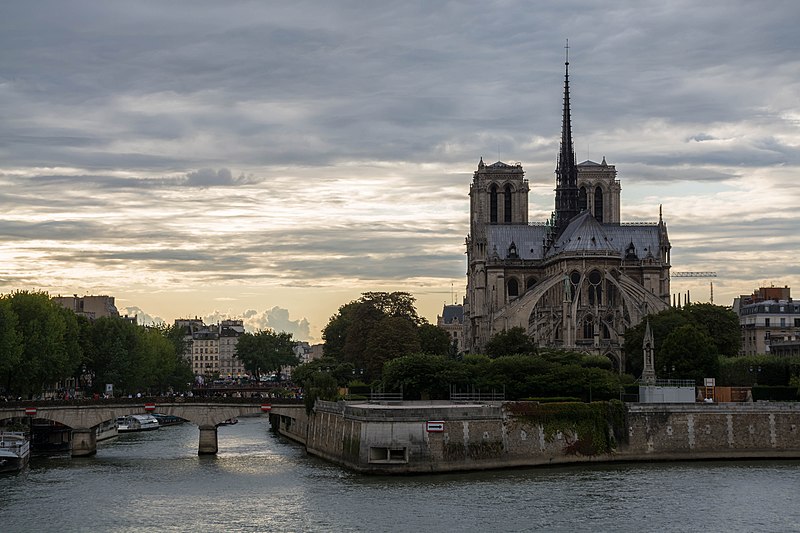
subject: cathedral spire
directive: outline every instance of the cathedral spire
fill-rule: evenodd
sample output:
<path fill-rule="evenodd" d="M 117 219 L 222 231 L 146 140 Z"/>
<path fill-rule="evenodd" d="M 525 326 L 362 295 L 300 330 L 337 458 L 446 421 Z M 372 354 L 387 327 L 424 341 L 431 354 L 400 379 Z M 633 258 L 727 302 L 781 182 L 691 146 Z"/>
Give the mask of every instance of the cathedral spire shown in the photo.
<path fill-rule="evenodd" d="M 569 62 L 568 54 L 569 47 L 567 39 L 566 48 L 565 73 L 562 126 L 562 135 L 556 171 L 556 220 L 557 232 L 561 233 L 571 219 L 578 214 L 578 200 L 577 169 L 572 138 L 569 90 L 569 76 L 568 72 Z"/>

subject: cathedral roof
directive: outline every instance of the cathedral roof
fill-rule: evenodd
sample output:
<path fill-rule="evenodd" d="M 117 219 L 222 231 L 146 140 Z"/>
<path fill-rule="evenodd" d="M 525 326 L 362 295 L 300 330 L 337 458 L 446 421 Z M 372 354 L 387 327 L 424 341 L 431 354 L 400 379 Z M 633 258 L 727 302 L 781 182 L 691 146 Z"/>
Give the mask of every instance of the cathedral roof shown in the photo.
<path fill-rule="evenodd" d="M 501 259 L 507 258 L 509 247 L 514 243 L 518 257 L 525 260 L 540 260 L 544 258 L 543 247 L 548 228 L 544 226 L 532 226 L 520 224 L 508 225 L 489 225 L 487 233 L 488 249 L 490 254 L 496 250 L 498 255 Z"/>
<path fill-rule="evenodd" d="M 611 242 L 602 225 L 593 217 L 589 211 L 584 211 L 573 219 L 559 237 L 548 255 L 552 255 L 562 252 L 582 252 L 615 254 L 619 252 L 616 246 Z"/>
<path fill-rule="evenodd" d="M 631 251 L 639 260 L 651 256 L 658 258 L 660 254 L 660 227 L 656 224 L 600 224 L 587 210 L 571 220 L 568 226 L 550 249 L 545 252 L 544 245 L 547 239 L 549 227 L 542 225 L 536 226 L 517 224 L 487 225 L 487 243 L 490 256 L 496 253 L 499 259 L 509 258 L 509 252 L 513 244 L 518 258 L 525 260 L 541 260 L 548 259 L 562 253 L 580 253 L 617 255 L 622 259 Z"/>

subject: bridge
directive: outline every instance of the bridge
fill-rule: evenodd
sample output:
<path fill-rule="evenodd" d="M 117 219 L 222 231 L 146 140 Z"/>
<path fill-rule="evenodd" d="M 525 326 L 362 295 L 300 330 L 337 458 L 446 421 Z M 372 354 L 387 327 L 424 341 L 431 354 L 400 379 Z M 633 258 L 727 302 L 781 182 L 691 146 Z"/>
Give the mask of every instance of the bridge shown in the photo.
<path fill-rule="evenodd" d="M 72 440 L 71 456 L 75 457 L 90 456 L 96 454 L 96 427 L 106 421 L 122 416 L 155 412 L 181 417 L 198 426 L 199 430 L 198 454 L 216 454 L 218 450 L 217 426 L 226 420 L 235 417 L 268 413 L 271 409 L 271 403 L 262 403 L 260 399 L 243 399 L 239 400 L 210 398 L 187 401 L 183 398 L 170 398 L 163 401 L 138 398 L 131 402 L 122 400 L 62 402 L 26 402 L 18 404 L 0 404 L 0 420 L 11 418 L 28 417 L 55 421 L 71 428 Z"/>

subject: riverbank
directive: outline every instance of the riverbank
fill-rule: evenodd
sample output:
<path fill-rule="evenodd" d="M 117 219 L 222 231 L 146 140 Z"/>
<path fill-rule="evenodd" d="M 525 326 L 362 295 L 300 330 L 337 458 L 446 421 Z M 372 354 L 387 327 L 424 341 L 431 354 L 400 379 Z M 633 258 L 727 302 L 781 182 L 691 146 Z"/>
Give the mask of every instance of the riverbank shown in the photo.
<path fill-rule="evenodd" d="M 771 402 L 706 404 L 623 404 L 619 402 L 540 404 L 533 402 L 511 402 L 475 404 L 400 402 L 390 405 L 318 401 L 310 414 L 303 407 L 275 406 L 269 418 L 274 431 L 305 445 L 307 452 L 358 472 L 377 474 L 398 474 L 482 470 L 526 466 L 597 462 L 719 459 L 800 458 L 800 404 Z"/>

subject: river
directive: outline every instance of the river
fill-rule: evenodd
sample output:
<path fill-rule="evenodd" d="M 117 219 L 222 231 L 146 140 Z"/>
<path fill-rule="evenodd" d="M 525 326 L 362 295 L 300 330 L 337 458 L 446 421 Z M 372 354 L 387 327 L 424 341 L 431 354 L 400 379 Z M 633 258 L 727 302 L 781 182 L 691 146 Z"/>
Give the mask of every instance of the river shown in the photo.
<path fill-rule="evenodd" d="M 34 457 L 26 471 L 14 476 L 0 476 L 0 529 L 3 533 L 58 531 L 124 532 L 289 531 L 384 532 L 451 531 L 625 531 L 800 531 L 800 462 L 776 461 L 590 465 L 412 477 L 370 477 L 352 473 L 307 455 L 301 447 L 270 432 L 266 418 L 242 418 L 238 424 L 219 428 L 219 455 L 197 457 L 198 429 L 190 424 L 163 428 L 153 432 L 126 434 L 98 444 L 98 454 L 92 458 Z"/>

